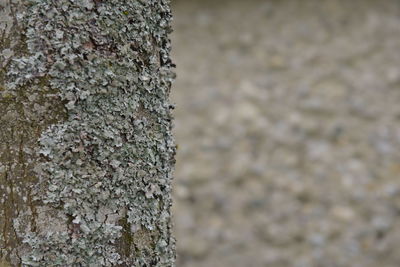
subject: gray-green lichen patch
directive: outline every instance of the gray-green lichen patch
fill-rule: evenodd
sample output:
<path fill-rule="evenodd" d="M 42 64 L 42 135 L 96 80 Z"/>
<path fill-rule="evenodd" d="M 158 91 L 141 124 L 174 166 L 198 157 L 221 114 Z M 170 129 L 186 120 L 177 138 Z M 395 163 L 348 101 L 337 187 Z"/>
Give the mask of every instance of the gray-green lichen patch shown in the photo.
<path fill-rule="evenodd" d="M 20 261 L 15 250 L 16 246 L 21 240 L 21 236 L 17 237 L 14 227 L 13 219 L 22 214 L 28 212 L 34 215 L 34 207 L 31 196 L 31 185 L 37 182 L 33 171 L 34 167 L 38 162 L 35 154 L 35 150 L 40 133 L 50 125 L 65 118 L 65 113 L 61 103 L 54 91 L 45 85 L 47 79 L 38 79 L 39 84 L 33 83 L 10 92 L 9 88 L 4 88 L 0 97 L 0 173 L 0 223 L 1 227 L 0 238 L 0 257 L 8 257 L 13 258 L 13 265 Z M 31 219 L 27 218 L 22 224 L 31 223 Z"/>
<path fill-rule="evenodd" d="M 10 5 L 10 1 L 6 0 L 0 0 L 0 33 L 3 38 L 9 35 L 12 27 L 14 23 L 13 24 L 14 17 L 12 13 L 12 6 Z"/>
<path fill-rule="evenodd" d="M 169 1 L 159 0 L 138 1 L 64 0 L 57 1 L 43 0 L 30 0 L 28 8 L 21 18 L 21 22 L 26 28 L 26 44 L 29 52 L 24 56 L 14 59 L 8 71 L 9 81 L 7 87 L 10 94 L 39 80 L 47 79 L 51 88 L 56 90 L 67 111 L 67 118 L 56 123 L 42 132 L 39 141 L 41 146 L 34 152 L 41 160 L 34 168 L 38 182 L 32 188 L 32 200 L 36 205 L 34 222 L 25 228 L 19 226 L 24 214 L 14 220 L 14 226 L 19 237 L 24 240 L 19 251 L 23 266 L 173 266 L 175 261 L 175 247 L 171 232 L 171 184 L 175 147 L 171 132 L 171 116 L 168 96 L 173 78 L 169 39 L 171 17 L 169 7 Z M 117 244 L 130 244 L 129 250 Z M 37 105 L 38 113 L 42 107 Z M 31 98 L 38 97 L 33 93 Z"/>

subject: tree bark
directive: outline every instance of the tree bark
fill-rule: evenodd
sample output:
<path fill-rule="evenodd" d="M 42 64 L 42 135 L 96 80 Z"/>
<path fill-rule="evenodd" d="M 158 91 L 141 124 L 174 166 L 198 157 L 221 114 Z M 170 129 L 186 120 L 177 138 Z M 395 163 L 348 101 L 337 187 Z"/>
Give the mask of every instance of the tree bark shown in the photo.
<path fill-rule="evenodd" d="M 168 0 L 0 0 L 0 217 L 0 267 L 13 266 L 175 266 L 175 242 L 171 234 L 171 182 L 174 163 L 175 147 L 171 132 L 171 105 L 168 99 L 173 78 L 169 38 L 171 17 Z"/>

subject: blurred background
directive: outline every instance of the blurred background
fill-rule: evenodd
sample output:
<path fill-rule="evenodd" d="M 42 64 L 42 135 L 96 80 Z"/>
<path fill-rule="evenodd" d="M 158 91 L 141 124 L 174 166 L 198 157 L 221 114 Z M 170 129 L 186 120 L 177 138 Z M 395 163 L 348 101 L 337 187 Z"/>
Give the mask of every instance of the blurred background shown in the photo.
<path fill-rule="evenodd" d="M 174 25 L 173 42 L 173 58 L 177 65 L 177 79 L 174 85 L 172 98 L 177 107 L 175 113 L 175 132 L 178 148 L 174 194 L 175 231 L 178 242 L 178 266 L 185 267 L 263 267 L 400 267 L 400 113 L 400 0 L 173 0 Z"/>

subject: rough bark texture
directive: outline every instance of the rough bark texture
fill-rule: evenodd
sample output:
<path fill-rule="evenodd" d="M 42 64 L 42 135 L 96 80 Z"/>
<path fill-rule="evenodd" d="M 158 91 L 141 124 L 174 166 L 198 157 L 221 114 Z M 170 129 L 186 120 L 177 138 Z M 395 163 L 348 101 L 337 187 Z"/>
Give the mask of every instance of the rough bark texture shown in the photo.
<path fill-rule="evenodd" d="M 171 184 L 175 147 L 171 134 L 171 105 L 168 99 L 172 79 L 169 38 L 171 17 L 168 0 L 0 0 L 0 228 L 0 266 L 173 266 L 175 261 L 175 244 L 171 234 Z"/>

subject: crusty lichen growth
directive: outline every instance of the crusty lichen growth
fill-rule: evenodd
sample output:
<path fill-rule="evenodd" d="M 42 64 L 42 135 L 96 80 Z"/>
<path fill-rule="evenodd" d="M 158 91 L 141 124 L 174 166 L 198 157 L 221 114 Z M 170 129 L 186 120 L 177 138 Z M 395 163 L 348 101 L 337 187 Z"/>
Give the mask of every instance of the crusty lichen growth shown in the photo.
<path fill-rule="evenodd" d="M 23 237 L 17 234 L 14 221 L 19 216 L 26 215 L 23 223 L 26 228 L 29 224 L 33 230 L 35 226 L 34 219 L 37 211 L 31 196 L 31 186 L 36 180 L 33 170 L 37 160 L 35 150 L 40 133 L 50 125 L 63 120 L 65 116 L 65 111 L 55 89 L 48 87 L 49 77 L 43 76 L 29 82 L 23 86 L 12 89 L 6 86 L 6 77 L 11 65 L 11 59 L 21 57 L 28 52 L 25 44 L 21 26 L 17 22 L 17 10 L 23 11 L 24 7 L 21 1 L 10 1 L 0 0 L 0 136 L 0 260 L 1 266 L 20 266 L 20 254 L 17 248 L 21 247 L 20 252 L 24 249 L 19 245 Z"/>
<path fill-rule="evenodd" d="M 173 75 L 171 71 L 169 32 L 171 18 L 168 0 L 143 0 L 139 1 L 103 0 L 30 0 L 26 11 L 18 17 L 25 30 L 28 53 L 15 59 L 8 70 L 7 90 L 12 93 L 45 79 L 52 90 L 57 90 L 67 115 L 41 133 L 39 147 L 36 152 L 41 161 L 34 168 L 38 181 L 32 188 L 31 197 L 36 206 L 34 213 L 35 221 L 26 226 L 26 218 L 32 217 L 32 211 L 20 213 L 12 222 L 17 236 L 23 240 L 19 255 L 23 266 L 173 266 L 175 261 L 175 245 L 171 233 L 171 184 L 175 147 L 171 132 L 171 107 L 168 98 Z"/>

